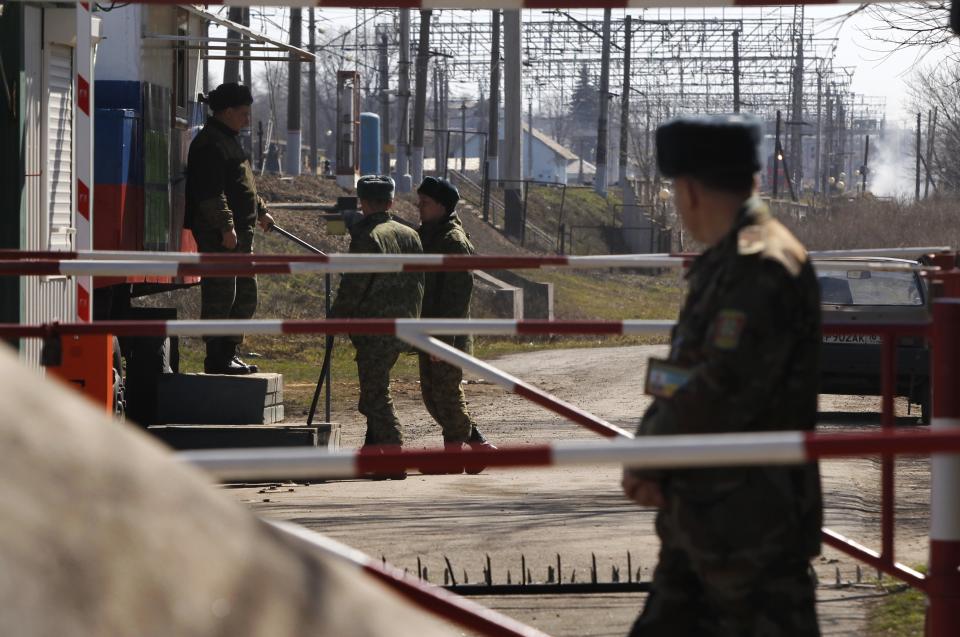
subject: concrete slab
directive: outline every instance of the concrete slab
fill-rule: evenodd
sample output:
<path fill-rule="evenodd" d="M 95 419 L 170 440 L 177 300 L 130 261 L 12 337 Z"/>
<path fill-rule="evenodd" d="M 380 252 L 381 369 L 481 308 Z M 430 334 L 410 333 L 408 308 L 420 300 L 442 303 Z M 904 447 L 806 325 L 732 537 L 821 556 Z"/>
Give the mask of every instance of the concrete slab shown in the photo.
<path fill-rule="evenodd" d="M 319 440 L 318 427 L 271 425 L 159 425 L 150 427 L 148 431 L 175 449 L 199 449 L 302 446 L 317 447 Z"/>
<path fill-rule="evenodd" d="M 244 376 L 210 375 L 204 374 L 163 374 L 157 380 L 157 424 L 175 424 L 179 423 L 229 425 L 268 424 L 280 422 L 284 419 L 282 374 L 263 373 Z"/>

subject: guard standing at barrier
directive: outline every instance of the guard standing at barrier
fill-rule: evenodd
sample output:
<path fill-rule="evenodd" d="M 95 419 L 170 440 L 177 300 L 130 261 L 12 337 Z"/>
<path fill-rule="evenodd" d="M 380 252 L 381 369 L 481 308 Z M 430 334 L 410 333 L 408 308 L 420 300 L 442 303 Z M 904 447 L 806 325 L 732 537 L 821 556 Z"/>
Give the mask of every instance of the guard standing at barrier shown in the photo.
<path fill-rule="evenodd" d="M 214 113 L 190 145 L 188 157 L 186 188 L 186 207 L 184 227 L 192 229 L 199 251 L 204 253 L 219 252 L 249 254 L 253 252 L 254 228 L 258 222 L 265 232 L 273 222 L 264 202 L 258 195 L 250 161 L 238 140 L 239 132 L 250 125 L 252 95 L 248 87 L 235 83 L 227 83 L 219 86 L 204 99 Z M 251 319 L 257 308 L 257 283 L 255 275 L 236 277 L 203 277 L 201 281 L 201 319 Z M 221 337 L 204 337 L 206 348 L 205 373 L 242 375 L 257 372 L 257 365 L 246 365 L 239 357 L 238 348 L 243 339 L 242 335 Z"/>
<path fill-rule="evenodd" d="M 673 119 L 656 130 L 657 159 L 661 174 L 674 179 L 675 207 L 688 234 L 707 248 L 687 272 L 689 292 L 673 334 L 669 360 L 650 360 L 645 390 L 655 398 L 637 430 L 640 436 L 681 434 L 813 429 L 816 421 L 820 311 L 816 278 L 804 248 L 771 214 L 756 194 L 762 128 L 756 120 L 739 115 Z M 819 635 L 815 606 L 815 587 L 808 560 L 819 553 L 822 506 L 818 466 L 813 463 L 801 466 L 737 467 L 659 471 L 625 470 L 622 483 L 626 495 L 640 505 L 659 507 L 655 525 L 662 546 L 650 596 L 630 636 L 688 636 Z"/>
<path fill-rule="evenodd" d="M 419 352 L 419 373 L 423 402 L 431 416 L 441 427 L 446 448 L 459 450 L 465 442 L 473 449 L 496 449 L 484 437 L 467 411 L 465 398 L 461 385 L 463 373 L 461 368 L 444 362 L 431 355 Z M 457 254 L 464 255 L 475 254 L 475 250 L 456 212 L 460 197 L 458 189 L 446 179 L 426 177 L 418 188 L 418 206 L 421 222 L 418 232 L 425 253 Z M 473 288 L 473 274 L 468 271 L 426 273 L 422 313 L 422 318 L 468 318 Z M 465 352 L 472 351 L 471 335 L 437 336 L 437 338 Z M 484 467 L 470 464 L 466 468 L 467 473 L 479 473 Z"/>
<path fill-rule="evenodd" d="M 390 373 L 400 354 L 408 347 L 393 336 L 351 334 L 350 338 L 355 347 L 360 389 L 358 409 L 367 419 L 365 445 L 402 445 L 402 429 L 393 405 L 389 387 Z M 424 282 L 422 273 L 401 272 L 397 273 L 344 273 L 329 317 L 336 318 L 416 318 L 420 316 Z M 388 212 L 393 207 L 394 183 L 390 176 L 362 176 L 357 185 L 357 193 L 363 217 L 350 227 L 350 253 L 395 254 L 422 254 L 421 243 L 415 230 L 394 220 Z"/>

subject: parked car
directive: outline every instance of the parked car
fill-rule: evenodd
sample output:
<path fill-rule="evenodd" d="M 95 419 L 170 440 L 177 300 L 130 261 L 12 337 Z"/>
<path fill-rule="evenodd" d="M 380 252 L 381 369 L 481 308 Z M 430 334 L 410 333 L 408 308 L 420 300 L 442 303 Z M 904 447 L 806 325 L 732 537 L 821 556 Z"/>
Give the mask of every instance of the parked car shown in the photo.
<path fill-rule="evenodd" d="M 824 323 L 909 323 L 924 322 L 930 320 L 930 308 L 926 281 L 914 272 L 869 270 L 866 264 L 897 263 L 913 264 L 917 262 L 890 258 L 845 258 L 832 260 L 817 267 Z M 822 344 L 821 377 L 821 394 L 881 395 L 881 340 L 879 336 L 862 334 L 825 335 Z M 920 337 L 898 337 L 897 342 L 895 395 L 907 397 L 911 403 L 919 404 L 923 422 L 930 422 L 930 362 L 928 340 Z M 836 265 L 838 260 L 850 265 Z"/>

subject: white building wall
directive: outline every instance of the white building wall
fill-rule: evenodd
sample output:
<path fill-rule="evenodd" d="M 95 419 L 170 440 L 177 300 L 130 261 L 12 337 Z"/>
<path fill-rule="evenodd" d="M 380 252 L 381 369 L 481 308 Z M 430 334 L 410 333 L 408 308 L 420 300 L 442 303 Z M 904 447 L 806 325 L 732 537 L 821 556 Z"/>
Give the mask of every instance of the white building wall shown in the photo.
<path fill-rule="evenodd" d="M 47 88 L 48 71 L 44 51 L 44 43 L 68 44 L 68 30 L 62 20 L 73 19 L 73 10 L 42 9 L 28 5 L 25 9 L 25 38 L 24 81 L 23 86 L 25 143 L 24 166 L 25 184 L 22 204 L 24 208 L 24 228 L 20 247 L 25 250 L 46 250 L 51 248 L 50 227 L 45 208 L 45 169 L 49 145 L 44 123 L 49 111 Z M 73 280 L 62 276 L 20 277 L 21 295 L 21 322 L 31 324 L 55 321 L 70 321 L 76 314 L 76 286 Z M 25 339 L 21 342 L 20 357 L 29 365 L 39 368 L 41 342 L 36 339 Z M 72 161 L 65 168 L 71 172 L 69 177 L 72 183 Z"/>

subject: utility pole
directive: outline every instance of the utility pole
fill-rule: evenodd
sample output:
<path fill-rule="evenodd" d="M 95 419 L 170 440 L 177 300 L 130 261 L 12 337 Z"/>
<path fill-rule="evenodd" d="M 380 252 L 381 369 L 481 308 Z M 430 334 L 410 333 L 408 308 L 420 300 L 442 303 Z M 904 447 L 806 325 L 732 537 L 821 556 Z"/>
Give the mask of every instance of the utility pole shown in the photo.
<path fill-rule="evenodd" d="M 484 185 L 484 195 L 483 218 L 488 223 L 489 217 L 491 181 L 499 179 L 498 149 L 499 141 L 500 68 L 500 11 L 496 9 L 491 11 L 492 27 L 492 36 L 490 66 L 490 92 L 488 117 L 487 158 L 487 179 Z"/>
<path fill-rule="evenodd" d="M 928 113 L 928 130 L 926 154 L 924 167 L 925 171 L 924 198 L 929 195 L 929 190 L 932 179 L 931 174 L 931 170 L 933 159 L 935 136 L 935 132 L 937 123 L 938 109 L 935 107 L 932 112 Z"/>
<path fill-rule="evenodd" d="M 440 69 L 438 64 L 434 64 L 432 75 L 433 77 L 432 88 L 433 116 L 434 122 L 434 155 L 435 159 L 434 166 L 436 176 L 442 176 L 441 157 L 443 155 L 442 142 L 442 135 L 446 132 L 441 130 L 445 128 L 442 124 L 442 111 L 441 107 L 442 93 L 440 81 Z"/>
<path fill-rule="evenodd" d="M 741 105 L 740 98 L 740 56 L 739 45 L 740 29 L 735 29 L 732 34 L 733 36 L 733 113 L 739 113 Z"/>
<path fill-rule="evenodd" d="M 919 201 L 920 197 L 921 177 L 921 113 L 917 113 L 915 152 L 916 156 L 915 183 L 915 200 Z"/>
<path fill-rule="evenodd" d="M 861 177 L 862 179 L 861 194 L 865 196 L 866 192 L 868 166 L 869 156 L 870 136 L 868 133 L 865 138 L 863 164 L 861 168 Z"/>
<path fill-rule="evenodd" d="M 206 55 L 204 55 L 202 61 L 202 86 L 201 91 L 205 96 L 210 90 L 209 61 Z M 209 26 L 210 24 L 208 20 L 203 20 L 203 35 L 205 38 L 209 38 Z"/>
<path fill-rule="evenodd" d="M 606 7 L 604 14 L 602 33 L 601 73 L 599 92 L 599 107 L 598 130 L 596 152 L 596 171 L 594 183 L 594 189 L 596 193 L 606 197 L 607 183 L 608 110 L 609 106 L 609 77 L 610 55 L 611 9 Z"/>
<path fill-rule="evenodd" d="M 428 9 L 420 11 L 420 28 L 415 72 L 416 77 L 412 151 L 411 156 L 411 179 L 413 184 L 420 185 L 423 176 L 424 137 L 426 106 L 426 96 L 429 54 L 429 40 L 430 22 L 432 11 Z"/>
<path fill-rule="evenodd" d="M 780 139 L 781 125 L 782 120 L 781 111 L 777 110 L 776 114 L 775 135 L 774 161 L 773 172 L 772 198 L 776 200 L 778 193 L 779 179 L 779 175 L 782 157 L 781 152 L 781 143 Z"/>
<path fill-rule="evenodd" d="M 245 35 L 242 38 L 243 64 L 243 82 L 252 92 L 253 88 L 251 64 L 251 42 L 249 37 Z M 241 131 L 240 138 L 243 148 L 249 157 L 252 153 L 252 130 L 248 127 Z M 247 28 L 250 24 L 250 17 L 249 8 L 243 8 L 241 15 L 242 24 Z"/>
<path fill-rule="evenodd" d="M 390 158 L 389 145 L 390 123 L 389 90 L 388 43 L 388 36 L 386 32 L 381 32 L 379 43 L 379 66 L 381 107 L 380 111 L 381 121 L 381 167 L 383 174 L 390 174 Z"/>
<path fill-rule="evenodd" d="M 465 98 L 461 105 L 461 160 L 460 169 L 462 174 L 466 174 L 466 143 L 467 139 L 466 130 L 466 117 L 467 103 Z"/>
<path fill-rule="evenodd" d="M 530 180 L 534 179 L 534 150 L 533 146 L 534 134 L 532 102 L 532 93 L 528 99 L 528 134 L 526 138 L 527 144 L 527 168 L 524 172 L 526 179 Z"/>
<path fill-rule="evenodd" d="M 398 109 L 398 137 L 396 171 L 396 179 L 397 191 L 401 193 L 408 193 L 412 190 L 409 168 L 410 149 L 409 144 L 409 103 L 410 91 L 409 87 L 410 17 L 410 9 L 400 9 L 399 22 L 399 48 Z"/>
<path fill-rule="evenodd" d="M 523 232 L 522 203 L 523 199 L 522 140 L 522 130 L 521 33 L 521 18 L 519 9 L 510 9 L 503 12 L 504 78 L 504 103 L 505 107 L 503 176 L 505 184 L 504 195 L 505 216 L 504 227 L 507 235 L 519 239 Z"/>
<path fill-rule="evenodd" d="M 300 93 L 301 89 L 300 74 L 300 59 L 291 51 L 288 58 L 287 133 L 286 156 L 286 174 L 295 176 L 301 174 L 301 158 L 302 134 L 300 122 L 301 114 Z M 290 15 L 290 45 L 300 49 L 302 41 L 302 8 L 291 8 Z"/>
<path fill-rule="evenodd" d="M 316 175 L 318 166 L 318 134 L 317 127 L 318 123 L 317 108 L 317 71 L 315 57 L 309 62 L 309 140 L 310 148 L 309 167 L 312 175 Z M 316 52 L 316 32 L 315 9 L 310 7 L 309 14 L 309 32 L 308 39 L 310 52 L 315 56 Z"/>
<path fill-rule="evenodd" d="M 815 159 L 814 186 L 815 193 L 823 193 L 822 182 L 821 163 L 822 141 L 821 142 L 822 130 L 822 72 L 818 71 L 817 76 L 817 119 Z"/>
<path fill-rule="evenodd" d="M 801 184 L 803 176 L 802 129 L 804 87 L 803 82 L 804 57 L 803 50 L 803 36 L 802 31 L 796 38 L 796 55 L 793 78 L 791 120 L 789 124 L 790 164 L 793 173 L 791 183 Z"/>
<path fill-rule="evenodd" d="M 628 206 L 628 193 L 630 189 L 627 177 L 629 131 L 630 126 L 629 121 L 630 97 L 631 86 L 630 82 L 631 62 L 631 48 L 632 28 L 631 15 L 625 15 L 624 26 L 623 86 L 621 100 L 619 168 L 619 177 L 620 183 L 623 188 L 623 203 Z"/>
<path fill-rule="evenodd" d="M 223 79 L 223 83 L 232 83 L 240 81 L 240 75 L 239 58 L 241 53 L 240 40 L 240 33 L 234 30 L 228 30 L 227 36 L 226 59 L 224 62 Z M 243 11 L 242 7 L 233 7 L 231 6 L 228 11 L 228 20 L 238 24 L 242 23 L 243 17 Z"/>

